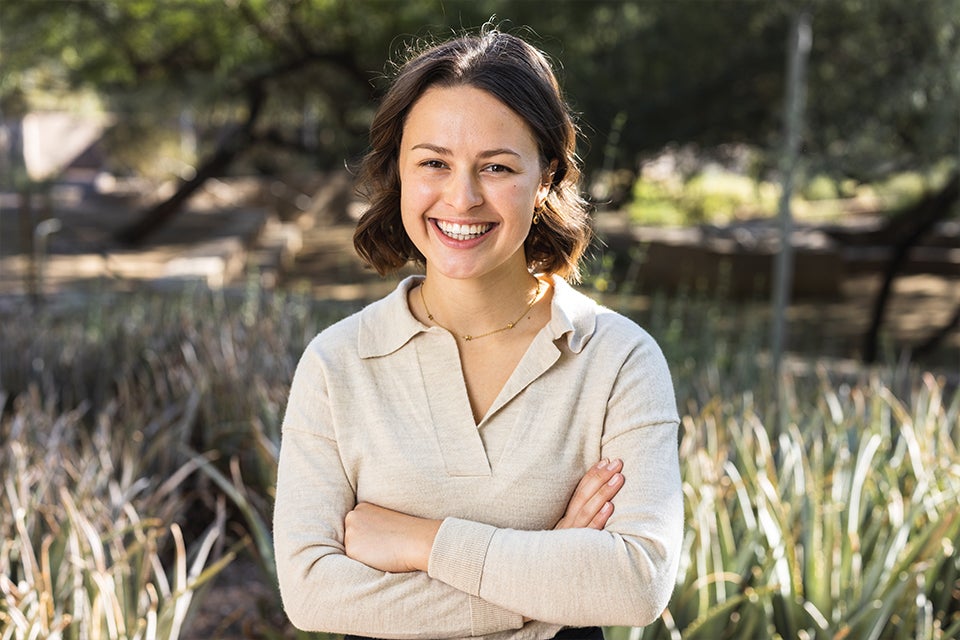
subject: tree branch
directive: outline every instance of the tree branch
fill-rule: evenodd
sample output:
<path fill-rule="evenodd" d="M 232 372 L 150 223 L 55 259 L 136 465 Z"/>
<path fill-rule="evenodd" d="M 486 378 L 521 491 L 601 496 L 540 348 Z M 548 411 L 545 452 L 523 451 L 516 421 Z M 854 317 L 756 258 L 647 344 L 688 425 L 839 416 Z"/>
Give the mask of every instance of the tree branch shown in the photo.
<path fill-rule="evenodd" d="M 247 149 L 253 141 L 253 131 L 266 100 L 266 93 L 262 84 L 255 84 L 250 86 L 247 94 L 248 112 L 246 119 L 235 131 L 225 137 L 213 154 L 198 168 L 193 178 L 182 183 L 173 195 L 148 210 L 132 224 L 118 231 L 115 236 L 118 241 L 127 245 L 140 245 L 146 237 L 164 225 L 179 212 L 184 203 L 201 187 L 206 180 L 224 171 L 239 153 Z"/>
<path fill-rule="evenodd" d="M 911 249 L 940 221 L 950 215 L 952 206 L 960 197 L 960 171 L 957 171 L 940 191 L 925 197 L 917 204 L 899 216 L 912 221 L 908 231 L 894 244 L 892 254 L 885 270 L 883 282 L 874 303 L 870 325 L 863 338 L 863 360 L 867 363 L 875 363 L 878 353 L 879 333 L 883 322 L 887 305 L 892 294 L 893 284 L 908 256 Z"/>

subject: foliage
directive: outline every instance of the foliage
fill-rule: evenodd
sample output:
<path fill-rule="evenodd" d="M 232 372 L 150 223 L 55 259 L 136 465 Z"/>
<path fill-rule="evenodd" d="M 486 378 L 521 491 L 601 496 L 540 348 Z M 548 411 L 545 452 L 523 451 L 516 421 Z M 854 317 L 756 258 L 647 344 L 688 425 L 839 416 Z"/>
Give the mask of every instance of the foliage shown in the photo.
<path fill-rule="evenodd" d="M 160 451 L 174 443 L 185 416 L 169 413 L 149 425 L 159 432 L 153 440 L 145 440 L 147 432 L 136 430 L 126 438 L 115 401 L 97 416 L 92 430 L 82 423 L 86 407 L 60 412 L 34 388 L 17 396 L 12 413 L 0 421 L 0 467 L 5 481 L 0 506 L 0 638 L 86 638 L 176 639 L 188 623 L 194 598 L 232 556 L 230 552 L 205 569 L 208 560 L 223 553 L 215 549 L 224 533 L 224 511 L 189 548 L 182 529 L 189 503 L 185 484 L 194 468 L 192 464 L 164 470 L 170 477 L 149 471 Z"/>
<path fill-rule="evenodd" d="M 629 206 L 630 218 L 640 224 L 663 226 L 683 226 L 705 222 L 700 218 L 684 208 L 682 190 L 672 189 L 670 183 L 648 180 L 641 177 L 634 184 L 632 191 L 632 200 Z"/>
<path fill-rule="evenodd" d="M 943 404 L 943 382 L 927 375 L 907 404 L 876 378 L 855 386 L 842 385 L 839 391 L 826 379 L 815 408 L 800 403 L 791 408 L 792 426 L 778 438 L 773 438 L 751 406 L 716 401 L 685 417 L 681 447 L 688 526 L 680 578 L 668 611 L 659 623 L 630 638 L 671 638 L 679 629 L 685 638 L 749 637 L 756 638 L 947 638 L 960 636 L 960 601 L 957 596 L 960 561 L 954 550 L 960 539 L 960 481 L 957 472 L 960 403 Z"/>
<path fill-rule="evenodd" d="M 25 638 L 42 624 L 61 624 L 64 637 L 91 638 L 80 624 L 91 616 L 74 610 L 78 603 L 103 614 L 104 624 L 126 629 L 126 637 L 178 637 L 150 635 L 190 625 L 190 614 L 204 596 L 201 589 L 240 549 L 222 553 L 223 545 L 239 545 L 261 564 L 265 577 L 273 571 L 269 524 L 281 408 L 294 364 L 304 344 L 331 316 L 315 312 L 298 297 L 237 297 L 196 290 L 172 296 L 112 296 L 87 305 L 5 317 L 0 352 L 0 389 L 9 391 L 11 419 L 0 431 L 4 446 L 0 464 L 11 497 L 0 500 L 0 525 L 8 543 L 0 557 L 0 574 L 10 581 L 7 606 L 21 610 L 26 619 L 14 638 Z M 32 568 L 45 562 L 65 584 L 37 581 Z M 225 519 L 245 523 L 244 532 L 228 540 Z M 15 504 L 21 504 L 30 519 L 26 529 L 17 529 Z M 224 555 L 209 570 L 201 571 L 212 550 Z M 267 629 L 280 608 L 265 602 Z M 106 593 L 115 588 L 117 604 L 104 609 Z M 91 535 L 104 539 L 104 552 L 88 544 Z M 0 617 L 17 615 L 0 603 Z M 68 498 L 78 506 L 71 510 L 62 502 Z"/>
<path fill-rule="evenodd" d="M 0 95 L 62 90 L 63 86 L 94 89 L 106 99 L 108 108 L 118 116 L 119 139 L 129 139 L 142 127 L 177 129 L 179 117 L 188 116 L 201 134 L 201 152 L 208 150 L 248 115 L 260 93 L 269 95 L 257 134 L 258 143 L 292 146 L 342 165 L 345 148 L 352 154 L 363 136 L 372 96 L 371 80 L 388 53 L 391 39 L 424 16 L 424 7 L 391 4 L 392 11 L 384 11 L 382 2 L 346 2 L 342 0 L 281 1 L 247 0 L 181 0 L 159 3 L 149 0 L 79 0 L 75 2 L 3 3 L 1 8 L 6 66 L 11 70 L 0 83 Z"/>
<path fill-rule="evenodd" d="M 650 176 L 642 172 L 633 184 L 630 198 L 625 207 L 632 221 L 641 225 L 664 226 L 693 226 L 701 224 L 725 224 L 744 219 L 776 216 L 781 186 L 770 181 L 754 179 L 736 172 L 717 168 L 707 168 L 687 176 L 680 174 Z M 849 180 L 839 182 L 822 173 L 807 181 L 791 200 L 791 209 L 795 218 L 803 220 L 836 220 L 850 212 L 896 212 L 918 201 L 926 192 L 942 183 L 942 171 L 936 168 L 926 173 L 911 171 L 891 173 L 882 180 L 859 184 Z"/>
<path fill-rule="evenodd" d="M 356 308 L 312 301 L 295 294 L 266 294 L 254 286 L 240 295 L 199 291 L 171 295 L 116 296 L 79 307 L 4 318 L 4 339 L 0 344 L 0 386 L 13 394 L 4 426 L 3 478 L 7 478 L 3 562 L 5 614 L 12 619 L 11 601 L 25 617 L 62 627 L 65 637 L 79 629 L 71 608 L 76 593 L 89 612 L 115 598 L 130 638 L 151 622 L 177 619 L 189 627 L 176 603 L 220 567 L 174 576 L 159 569 L 172 553 L 174 567 L 189 562 L 176 545 L 175 521 L 188 532 L 213 521 L 211 532 L 195 531 L 191 557 L 223 531 L 217 505 L 226 500 L 232 528 L 262 567 L 264 584 L 274 584 L 270 523 L 282 407 L 297 356 L 316 331 Z M 739 314 L 717 298 L 686 294 L 638 300 L 622 292 L 604 301 L 638 319 L 659 341 L 670 361 L 684 423 L 681 451 L 687 518 L 684 560 L 670 608 L 659 622 L 643 630 L 612 629 L 613 638 L 780 637 L 957 638 L 960 518 L 956 508 L 959 488 L 960 397 L 938 377 L 877 369 L 846 376 L 824 369 L 817 375 L 797 375 L 783 379 L 789 428 L 778 434 L 768 429 L 778 414 L 763 358 L 765 322 L 753 313 Z M 321 637 L 298 633 L 277 621 L 278 602 L 262 602 L 262 624 L 249 631 L 262 638 Z M 91 526 L 103 543 L 103 563 L 89 542 Z M 67 560 L 69 549 L 79 549 L 83 561 Z M 52 474 L 54 456 L 64 469 Z"/>
<path fill-rule="evenodd" d="M 787 32 L 791 14 L 801 6 L 812 11 L 813 47 L 810 55 L 807 120 L 803 151 L 812 173 L 864 181 L 907 168 L 922 170 L 956 153 L 956 108 L 960 87 L 960 33 L 956 26 L 960 0 L 923 0 L 918 3 L 878 0 L 696 2 L 647 2 L 552 0 L 420 0 L 400 3 L 382 0 L 77 0 L 70 2 L 3 2 L 0 7 L 6 73 L 0 79 L 0 103 L 41 90 L 92 88 L 120 115 L 175 126 L 179 113 L 190 113 L 208 147 L 247 111 L 254 86 L 269 94 L 257 134 L 258 145 L 298 149 L 323 166 L 338 165 L 362 152 L 372 104 L 387 59 L 399 57 L 416 37 L 476 28 L 491 17 L 505 29 L 523 31 L 560 63 L 562 80 L 591 142 L 581 150 L 590 168 L 635 170 L 641 158 L 671 143 L 698 144 L 705 149 L 732 142 L 749 144 L 767 153 L 766 167 L 773 167 L 780 134 Z"/>
<path fill-rule="evenodd" d="M 716 169 L 698 173 L 682 182 L 678 177 L 660 180 L 640 176 L 634 184 L 628 211 L 632 220 L 640 224 L 687 226 L 706 223 L 721 224 L 744 218 L 774 215 L 779 188 L 768 182 L 757 183 L 747 177 Z"/>

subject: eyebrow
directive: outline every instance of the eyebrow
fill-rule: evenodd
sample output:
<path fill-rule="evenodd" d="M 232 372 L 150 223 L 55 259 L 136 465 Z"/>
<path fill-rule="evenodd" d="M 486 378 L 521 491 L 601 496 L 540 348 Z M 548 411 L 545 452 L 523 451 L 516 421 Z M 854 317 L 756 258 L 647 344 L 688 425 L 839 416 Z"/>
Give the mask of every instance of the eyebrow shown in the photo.
<path fill-rule="evenodd" d="M 496 148 L 480 152 L 478 157 L 483 158 L 488 158 L 500 155 L 511 155 L 520 158 L 520 153 L 508 148 Z M 428 143 L 419 143 L 410 148 L 412 150 L 423 149 L 428 150 L 441 155 L 452 155 L 452 151 L 445 147 Z"/>

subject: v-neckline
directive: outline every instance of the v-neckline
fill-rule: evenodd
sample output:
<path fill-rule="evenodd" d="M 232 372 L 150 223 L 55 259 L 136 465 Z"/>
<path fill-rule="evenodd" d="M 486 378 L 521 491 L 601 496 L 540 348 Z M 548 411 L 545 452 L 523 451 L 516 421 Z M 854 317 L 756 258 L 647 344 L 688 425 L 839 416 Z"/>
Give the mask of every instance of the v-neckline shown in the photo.
<path fill-rule="evenodd" d="M 561 354 L 550 337 L 550 331 L 545 327 L 538 332 L 480 421 L 475 421 L 469 399 L 461 362 L 455 339 L 449 332 L 439 328 L 430 328 L 421 340 L 415 341 L 431 418 L 438 442 L 448 473 L 453 476 L 482 476 L 491 474 L 491 463 L 480 433 L 486 424 L 495 419 L 500 411 L 554 364 Z"/>

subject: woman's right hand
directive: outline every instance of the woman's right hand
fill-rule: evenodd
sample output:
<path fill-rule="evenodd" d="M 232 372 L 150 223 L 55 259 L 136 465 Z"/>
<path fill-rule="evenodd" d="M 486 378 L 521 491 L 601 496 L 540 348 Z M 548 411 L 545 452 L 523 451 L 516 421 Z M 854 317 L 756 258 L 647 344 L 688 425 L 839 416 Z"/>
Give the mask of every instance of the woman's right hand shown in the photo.
<path fill-rule="evenodd" d="M 586 528 L 603 529 L 614 510 L 612 499 L 624 485 L 624 477 L 620 472 L 624 464 L 619 459 L 609 460 L 603 458 L 599 463 L 590 468 L 579 483 L 567 506 L 565 514 L 553 529 Z"/>

